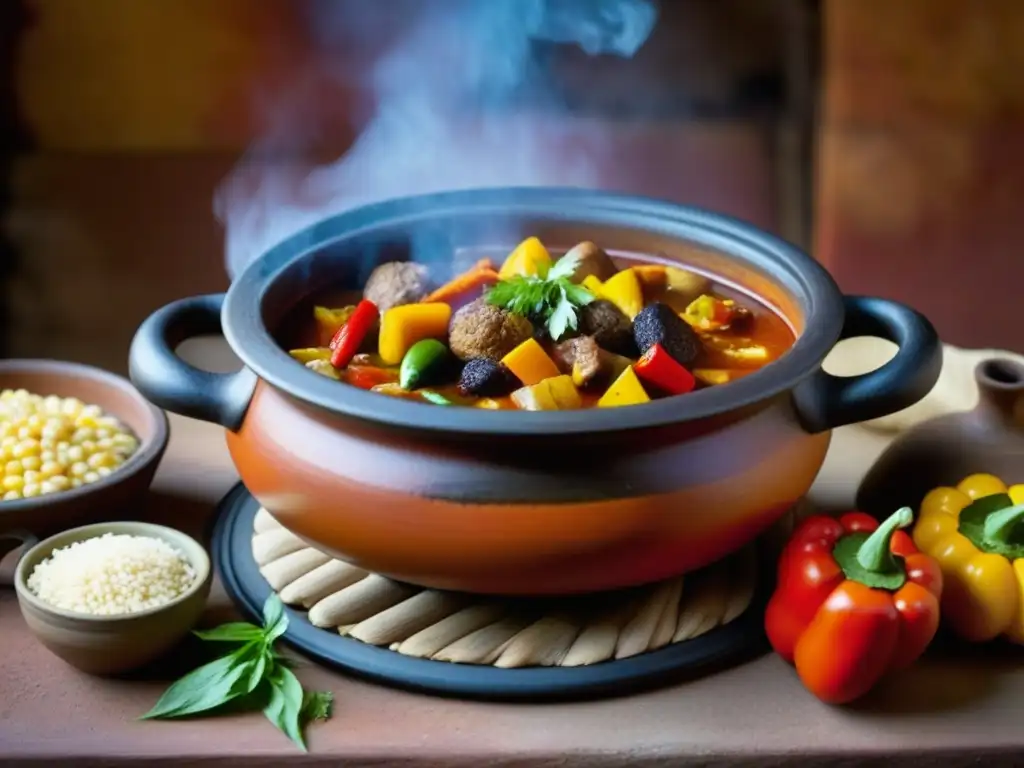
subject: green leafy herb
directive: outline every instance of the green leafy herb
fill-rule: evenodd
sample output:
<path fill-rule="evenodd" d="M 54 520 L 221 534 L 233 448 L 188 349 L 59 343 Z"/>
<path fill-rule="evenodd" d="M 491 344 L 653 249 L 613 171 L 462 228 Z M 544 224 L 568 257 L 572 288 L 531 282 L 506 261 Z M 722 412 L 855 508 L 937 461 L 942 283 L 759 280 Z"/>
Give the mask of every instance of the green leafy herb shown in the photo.
<path fill-rule="evenodd" d="M 1024 505 L 1015 505 L 1008 494 L 1002 493 L 978 498 L 960 512 L 958 530 L 981 551 L 1000 555 L 1012 559 L 1024 558 Z"/>
<path fill-rule="evenodd" d="M 270 721 L 305 751 L 303 729 L 309 722 L 330 718 L 334 695 L 328 692 L 304 692 L 297 678 L 273 647 L 275 642 L 287 630 L 288 618 L 280 599 L 272 594 L 263 607 L 263 627 L 244 622 L 227 623 L 212 629 L 193 633 L 205 641 L 238 644 L 234 650 L 190 672 L 169 687 L 150 711 L 140 719 L 168 719 L 215 712 L 231 702 L 245 709 L 261 709 Z"/>
<path fill-rule="evenodd" d="M 875 589 L 898 590 L 906 581 L 906 570 L 902 559 L 891 552 L 891 540 L 897 530 L 909 526 L 914 518 L 910 507 L 902 507 L 884 521 L 871 533 L 857 532 L 841 537 L 833 549 L 833 556 L 848 578 Z"/>
<path fill-rule="evenodd" d="M 491 304 L 528 318 L 533 322 L 544 326 L 552 339 L 557 341 L 569 330 L 576 330 L 578 326 L 577 310 L 593 301 L 596 297 L 583 287 L 572 283 L 570 279 L 579 263 L 580 257 L 575 255 L 563 257 L 552 266 L 546 276 L 517 276 L 497 283 L 486 293 L 486 300 Z"/>

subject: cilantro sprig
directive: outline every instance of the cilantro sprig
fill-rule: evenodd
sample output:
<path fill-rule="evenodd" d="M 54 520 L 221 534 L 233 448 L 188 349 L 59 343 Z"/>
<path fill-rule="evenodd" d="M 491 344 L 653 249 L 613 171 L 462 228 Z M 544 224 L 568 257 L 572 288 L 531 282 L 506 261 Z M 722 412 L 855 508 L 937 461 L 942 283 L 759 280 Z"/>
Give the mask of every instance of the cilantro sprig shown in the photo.
<path fill-rule="evenodd" d="M 287 630 L 288 618 L 279 597 L 271 595 L 263 606 L 263 627 L 245 622 L 231 622 L 194 634 L 205 641 L 236 644 L 234 650 L 194 670 L 171 685 L 152 708 L 139 719 L 169 719 L 216 713 L 231 702 L 233 708 L 260 709 L 271 722 L 306 752 L 303 729 L 311 721 L 329 719 L 334 697 L 330 692 L 306 692 L 284 659 L 274 649 L 275 642 Z"/>
<path fill-rule="evenodd" d="M 486 293 L 486 300 L 491 304 L 528 318 L 533 322 L 544 326 L 552 340 L 557 341 L 569 330 L 576 330 L 578 326 L 577 310 L 595 300 L 594 295 L 582 286 L 572 283 L 570 279 L 581 259 L 574 254 L 564 256 L 552 266 L 546 275 L 528 276 L 518 276 L 498 282 Z"/>

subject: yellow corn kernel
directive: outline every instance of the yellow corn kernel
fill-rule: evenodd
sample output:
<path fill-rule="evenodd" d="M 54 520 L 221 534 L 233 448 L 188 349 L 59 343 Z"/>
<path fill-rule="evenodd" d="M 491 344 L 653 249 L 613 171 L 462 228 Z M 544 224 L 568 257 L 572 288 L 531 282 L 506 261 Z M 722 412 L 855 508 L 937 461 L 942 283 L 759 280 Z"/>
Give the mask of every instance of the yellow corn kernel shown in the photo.
<path fill-rule="evenodd" d="M 20 461 L 12 460 L 6 463 L 4 467 L 4 472 L 5 476 L 14 475 L 21 475 L 23 471 L 23 466 Z"/>
<path fill-rule="evenodd" d="M 41 459 L 37 456 L 27 456 L 21 459 L 21 463 L 24 470 L 39 470 L 42 463 Z"/>
<path fill-rule="evenodd" d="M 16 490 L 20 490 L 24 485 L 24 480 L 22 476 L 18 475 L 8 475 L 3 478 L 2 485 L 3 489 L 7 491 Z"/>
<path fill-rule="evenodd" d="M 27 484 L 22 488 L 21 493 L 23 498 L 31 498 L 40 495 L 40 486 L 37 484 Z"/>
<path fill-rule="evenodd" d="M 69 474 L 74 478 L 82 478 L 89 470 L 88 466 L 85 462 L 79 461 L 74 463 L 73 463 L 69 469 Z"/>

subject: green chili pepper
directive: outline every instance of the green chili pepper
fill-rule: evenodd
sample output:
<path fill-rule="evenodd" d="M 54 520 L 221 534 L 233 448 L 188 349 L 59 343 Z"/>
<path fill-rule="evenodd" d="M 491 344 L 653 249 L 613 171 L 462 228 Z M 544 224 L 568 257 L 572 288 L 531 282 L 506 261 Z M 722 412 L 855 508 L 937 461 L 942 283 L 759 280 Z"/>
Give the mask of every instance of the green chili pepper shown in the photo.
<path fill-rule="evenodd" d="M 403 358 L 400 367 L 399 383 L 403 389 L 410 390 L 426 382 L 434 374 L 438 373 L 448 359 L 449 353 L 447 347 L 437 339 L 424 339 L 414 344 L 406 353 Z"/>

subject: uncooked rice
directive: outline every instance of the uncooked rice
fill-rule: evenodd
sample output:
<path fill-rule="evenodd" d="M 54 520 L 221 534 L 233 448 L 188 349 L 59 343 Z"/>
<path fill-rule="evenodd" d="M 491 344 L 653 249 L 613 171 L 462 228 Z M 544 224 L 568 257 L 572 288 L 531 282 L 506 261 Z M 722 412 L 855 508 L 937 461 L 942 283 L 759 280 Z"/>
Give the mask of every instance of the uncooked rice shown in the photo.
<path fill-rule="evenodd" d="M 109 533 L 101 536 L 83 540 L 53 551 L 50 557 L 36 565 L 27 582 L 29 590 L 41 600 L 56 608 L 91 615 L 120 615 L 140 612 L 169 603 L 187 591 L 196 579 L 196 572 L 184 554 L 164 540 L 151 537 Z"/>

